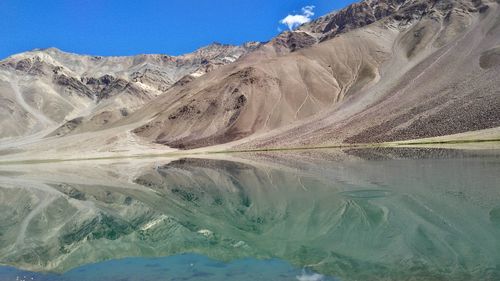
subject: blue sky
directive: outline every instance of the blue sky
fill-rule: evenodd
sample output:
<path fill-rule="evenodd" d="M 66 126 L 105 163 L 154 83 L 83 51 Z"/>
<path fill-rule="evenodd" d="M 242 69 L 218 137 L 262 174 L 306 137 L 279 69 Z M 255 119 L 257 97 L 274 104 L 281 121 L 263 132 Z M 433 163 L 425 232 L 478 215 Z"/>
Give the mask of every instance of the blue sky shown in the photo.
<path fill-rule="evenodd" d="M 353 0 L 251 0 L 247 1 L 231 0 L 134 0 L 0 0 L 0 59 L 13 54 L 37 48 L 56 47 L 65 51 L 83 54 L 100 55 L 131 55 L 143 53 L 158 53 L 174 55 L 190 52 L 202 46 L 215 42 L 238 44 L 248 41 L 266 41 L 279 33 L 278 28 L 285 30 L 289 27 L 279 22 L 287 16 L 301 15 L 315 18 L 334 10 L 343 8 Z M 301 9 L 307 6 L 314 6 L 313 15 Z M 298 17 L 289 17 L 292 21 Z"/>

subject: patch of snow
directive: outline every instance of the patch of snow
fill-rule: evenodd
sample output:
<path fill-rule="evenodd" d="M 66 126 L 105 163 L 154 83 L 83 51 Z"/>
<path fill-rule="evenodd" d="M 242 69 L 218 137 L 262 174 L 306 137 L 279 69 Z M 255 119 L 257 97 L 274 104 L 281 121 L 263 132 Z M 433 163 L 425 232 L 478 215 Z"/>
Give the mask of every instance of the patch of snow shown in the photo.
<path fill-rule="evenodd" d="M 168 218 L 169 217 L 165 215 L 161 215 L 161 216 L 154 220 L 149 222 L 140 228 L 140 230 L 144 231 L 152 228 L 164 221 L 164 220 Z"/>

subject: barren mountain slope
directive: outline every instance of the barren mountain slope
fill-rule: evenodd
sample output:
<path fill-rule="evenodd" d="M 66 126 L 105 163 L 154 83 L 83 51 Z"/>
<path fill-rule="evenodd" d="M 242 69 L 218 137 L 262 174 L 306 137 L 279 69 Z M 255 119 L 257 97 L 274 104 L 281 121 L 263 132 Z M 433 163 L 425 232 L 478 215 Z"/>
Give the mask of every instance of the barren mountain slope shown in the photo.
<path fill-rule="evenodd" d="M 183 87 L 176 88 L 147 107 L 148 112 L 159 112 L 151 122 L 133 131 L 137 134 L 174 147 L 196 147 L 217 144 L 248 136 L 255 133 L 267 132 L 306 118 L 331 107 L 346 95 L 345 85 L 360 88 L 376 80 L 378 76 L 376 70 L 388 50 L 388 44 L 378 44 L 372 39 L 374 35 L 358 36 L 353 35 L 337 38 L 313 48 L 283 56 L 257 62 L 250 58 L 244 58 L 241 63 L 225 67 L 219 71 L 210 74 Z M 362 72 L 363 78 L 354 78 L 358 71 Z M 350 45 L 357 45 L 357 49 L 349 49 Z M 362 59 L 356 55 L 362 54 Z"/>
<path fill-rule="evenodd" d="M 7 137 L 29 135 L 45 129 L 49 132 L 67 121 L 70 121 L 53 134 L 60 135 L 78 124 L 86 121 L 97 126 L 110 122 L 127 115 L 146 102 L 161 94 L 181 78 L 188 76 L 198 77 L 222 65 L 233 62 L 249 50 L 257 46 L 249 44 L 239 47 L 215 43 L 189 54 L 176 57 L 162 55 L 142 55 L 130 57 L 112 57 L 84 56 L 66 53 L 53 48 L 33 51 L 12 56 L 0 62 L 0 91 L 1 105 L 0 137 Z"/>
<path fill-rule="evenodd" d="M 338 35 L 317 45 L 284 55 L 263 55 L 264 51 L 251 53 L 237 63 L 223 68 L 182 88 L 175 89 L 146 108 L 153 120 L 136 129 L 135 133 L 152 141 L 183 149 L 214 145 L 239 140 L 240 147 L 279 147 L 291 145 L 350 142 L 374 142 L 434 136 L 500 126 L 498 85 L 499 85 L 498 65 L 492 57 L 496 56 L 500 39 L 497 2 L 459 1 L 406 1 L 387 16 L 367 26 Z M 366 1 L 371 4 L 386 5 L 393 1 Z M 357 21 L 359 14 L 354 14 L 351 21 Z M 350 6 L 338 14 L 352 10 Z M 306 27 L 311 30 L 314 23 Z M 332 15 L 333 21 L 340 20 Z"/>
<path fill-rule="evenodd" d="M 393 52 L 392 57 L 382 66 L 380 82 L 372 87 L 366 88 L 337 106 L 333 111 L 319 117 L 312 121 L 261 139 L 245 146 L 257 146 L 304 145 L 346 142 L 353 143 L 365 143 L 412 139 L 445 135 L 496 127 L 500 127 L 500 81 L 498 55 L 500 40 L 500 21 L 498 4 L 492 2 L 475 13 L 468 10 L 455 9 L 445 14 L 440 22 L 437 13 L 430 13 L 432 17 L 422 19 L 397 36 L 392 48 Z"/>

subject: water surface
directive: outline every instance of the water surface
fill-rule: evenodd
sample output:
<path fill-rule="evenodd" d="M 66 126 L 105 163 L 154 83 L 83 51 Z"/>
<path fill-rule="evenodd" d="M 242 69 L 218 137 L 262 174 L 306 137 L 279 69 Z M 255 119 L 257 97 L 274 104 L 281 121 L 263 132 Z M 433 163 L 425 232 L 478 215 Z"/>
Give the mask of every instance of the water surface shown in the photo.
<path fill-rule="evenodd" d="M 0 166 L 0 264 L 0 280 L 164 280 L 500 280 L 500 152 L 428 149 L 339 150 L 312 151 L 266 154 L 262 153 L 220 156 L 216 159 L 159 159 L 93 161 Z"/>

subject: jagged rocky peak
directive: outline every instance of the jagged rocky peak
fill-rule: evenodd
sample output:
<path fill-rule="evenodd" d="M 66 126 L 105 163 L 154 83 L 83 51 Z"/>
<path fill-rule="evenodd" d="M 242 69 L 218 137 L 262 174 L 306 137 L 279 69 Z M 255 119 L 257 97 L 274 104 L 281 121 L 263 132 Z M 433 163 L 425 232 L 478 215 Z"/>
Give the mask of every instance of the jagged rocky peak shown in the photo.
<path fill-rule="evenodd" d="M 70 80 L 80 80 L 82 84 L 99 85 L 105 84 L 107 78 L 118 77 L 135 83 L 139 82 L 158 91 L 164 91 L 184 76 L 192 74 L 197 77 L 221 66 L 235 61 L 241 56 L 258 47 L 259 43 L 251 43 L 240 46 L 236 46 L 216 43 L 199 49 L 192 53 L 179 56 L 172 56 L 160 54 L 143 54 L 134 56 L 108 57 L 81 55 L 64 52 L 56 48 L 37 49 L 12 56 L 0 61 L 0 68 L 10 73 L 20 72 L 15 75 L 30 75 L 36 77 L 46 77 L 51 80 L 65 84 Z"/>
<path fill-rule="evenodd" d="M 57 135 L 63 135 L 81 126 L 95 129 L 90 125 L 103 123 L 123 117 L 119 110 L 125 108 L 128 114 L 165 92 L 179 81 L 178 85 L 187 83 L 208 72 L 235 61 L 245 54 L 258 47 L 260 43 L 250 43 L 238 46 L 215 43 L 188 54 L 177 56 L 172 56 L 161 54 L 144 54 L 133 56 L 101 56 L 73 54 L 54 48 L 36 49 L 11 56 L 0 61 L 0 97 L 8 107 L 8 111 L 14 113 L 4 117 L 0 125 L 0 138 L 25 135 L 55 126 L 54 122 L 67 127 Z M 79 123 L 64 124 L 69 120 L 81 117 Z M 25 122 L 22 129 L 17 128 L 20 123 Z M 23 99 L 27 104 L 18 101 Z"/>
<path fill-rule="evenodd" d="M 421 19 L 425 15 L 429 15 L 436 14 L 445 16 L 453 10 L 460 10 L 468 12 L 482 12 L 488 8 L 486 1 L 478 0 L 367 0 L 357 3 L 355 3 L 343 9 L 321 17 L 316 20 L 302 26 L 300 29 L 322 34 L 324 39 L 333 37 L 337 34 L 367 25 L 384 18 L 388 17 L 394 20 L 402 22 L 404 27 L 407 23 Z"/>
<path fill-rule="evenodd" d="M 261 44 L 257 42 L 252 42 L 246 43 L 240 46 L 226 44 L 222 44 L 217 42 L 213 42 L 212 44 L 208 45 L 197 50 L 191 53 L 177 57 L 182 61 L 189 60 L 187 61 L 196 60 L 194 61 L 202 60 L 203 63 L 206 64 L 213 60 L 212 64 L 222 62 L 228 63 L 232 62 L 236 60 L 243 55 L 257 48 Z"/>
<path fill-rule="evenodd" d="M 0 68 L 9 71 L 17 71 L 21 73 L 33 75 L 42 75 L 50 73 L 51 69 L 55 69 L 60 66 L 50 56 L 46 54 L 42 51 L 32 51 L 28 52 L 11 56 L 0 62 Z"/>
<path fill-rule="evenodd" d="M 196 69 L 187 75 L 195 77 L 199 77 L 224 65 L 226 65 L 234 62 L 246 54 L 258 48 L 262 44 L 258 42 L 248 42 L 240 46 L 225 44 L 215 42 L 207 46 L 201 48 L 191 53 L 177 57 L 177 65 L 189 66 L 190 65 L 196 65 Z"/>
<path fill-rule="evenodd" d="M 318 38 L 316 36 L 304 31 L 299 30 L 295 31 L 287 31 L 283 32 L 276 37 L 271 40 L 270 43 L 278 53 L 282 53 L 291 52 L 314 45 L 318 42 Z"/>
<path fill-rule="evenodd" d="M 269 42 L 278 53 L 292 52 L 299 49 L 305 48 L 344 32 L 371 24 L 383 18 L 394 14 L 397 9 L 405 2 L 410 2 L 407 0 L 367 0 L 352 4 L 341 10 L 333 12 L 303 25 L 295 30 L 283 32 Z"/>

